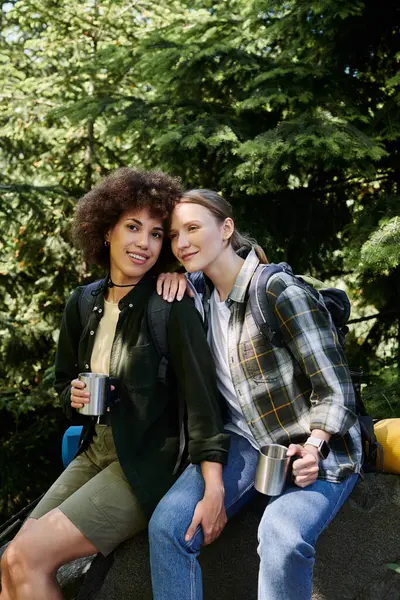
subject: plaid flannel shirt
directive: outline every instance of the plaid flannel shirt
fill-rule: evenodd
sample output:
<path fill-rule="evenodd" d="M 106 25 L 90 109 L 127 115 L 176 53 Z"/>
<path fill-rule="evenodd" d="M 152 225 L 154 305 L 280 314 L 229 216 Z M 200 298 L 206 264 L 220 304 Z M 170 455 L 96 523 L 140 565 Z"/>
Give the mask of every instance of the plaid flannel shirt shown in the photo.
<path fill-rule="evenodd" d="M 259 262 L 253 249 L 247 257 L 226 302 L 231 312 L 228 333 L 228 351 L 230 370 L 235 390 L 244 416 L 259 447 L 269 443 L 279 443 L 287 446 L 291 443 L 304 443 L 313 429 L 320 429 L 332 434 L 329 444 L 331 451 L 327 459 L 320 461 L 319 478 L 334 482 L 340 481 L 352 473 L 360 472 L 362 461 L 361 436 L 355 409 L 354 391 L 347 363 L 329 313 L 321 298 L 317 299 L 288 274 L 279 272 L 270 278 L 266 292 L 274 310 L 285 342 L 285 347 L 279 348 L 274 346 L 260 333 L 254 320 L 247 300 L 250 282 Z M 207 302 L 211 290 L 206 286 L 203 298 L 203 304 L 207 316 Z M 193 274 L 190 278 L 196 289 L 201 281 L 200 274 Z"/>

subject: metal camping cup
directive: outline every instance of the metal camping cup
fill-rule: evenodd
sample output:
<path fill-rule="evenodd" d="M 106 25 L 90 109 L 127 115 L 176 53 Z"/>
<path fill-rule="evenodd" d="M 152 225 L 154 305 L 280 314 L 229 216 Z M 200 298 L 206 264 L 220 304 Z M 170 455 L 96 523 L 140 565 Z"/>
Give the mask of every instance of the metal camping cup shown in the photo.
<path fill-rule="evenodd" d="M 255 478 L 255 486 L 256 490 L 269 496 L 277 496 L 281 494 L 285 486 L 287 476 L 291 457 L 287 457 L 287 447 L 277 444 L 269 444 L 261 448 L 258 461 Z"/>
<path fill-rule="evenodd" d="M 106 411 L 108 401 L 110 393 L 110 379 L 106 374 L 96 373 L 80 373 L 77 378 L 86 384 L 85 391 L 90 392 L 90 402 L 86 404 L 81 408 L 77 409 L 80 414 L 91 416 L 98 416 L 103 415 Z"/>

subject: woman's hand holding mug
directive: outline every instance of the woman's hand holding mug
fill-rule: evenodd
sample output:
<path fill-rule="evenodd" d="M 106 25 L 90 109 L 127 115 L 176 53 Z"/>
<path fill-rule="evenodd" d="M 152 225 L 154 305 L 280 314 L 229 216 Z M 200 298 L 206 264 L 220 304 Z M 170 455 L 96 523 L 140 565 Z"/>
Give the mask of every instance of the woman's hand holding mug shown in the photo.
<path fill-rule="evenodd" d="M 90 393 L 85 390 L 86 386 L 84 382 L 83 382 L 78 379 L 71 380 L 71 404 L 72 408 L 78 409 L 83 408 L 84 404 L 88 404 L 90 401 Z"/>
<path fill-rule="evenodd" d="M 79 373 L 79 379 L 74 379 L 71 383 L 71 406 L 83 414 L 89 416 L 100 416 L 110 409 L 110 405 L 120 400 L 113 398 L 111 394 L 115 389 L 115 385 L 111 384 L 111 380 L 116 384 L 117 378 L 100 373 L 88 373 Z"/>

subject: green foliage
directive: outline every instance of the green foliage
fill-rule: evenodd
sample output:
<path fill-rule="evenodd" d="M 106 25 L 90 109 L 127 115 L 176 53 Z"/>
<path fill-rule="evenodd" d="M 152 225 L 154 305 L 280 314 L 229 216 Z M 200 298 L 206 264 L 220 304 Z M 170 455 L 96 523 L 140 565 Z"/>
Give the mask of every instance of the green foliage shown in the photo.
<path fill-rule="evenodd" d="M 62 470 L 60 441 L 67 424 L 53 392 L 49 389 L 53 378 L 50 373 L 50 380 L 45 382 L 30 392 L 26 382 L 20 381 L 19 388 L 2 389 L 0 400 L 1 423 L 0 428 L 0 522 L 21 509 L 40 495 Z"/>
<path fill-rule="evenodd" d="M 400 418 L 400 405 L 399 401 L 400 393 L 400 383 L 398 377 L 397 368 L 386 368 L 381 369 L 379 376 L 369 376 L 364 386 L 363 395 L 363 399 L 367 408 L 371 415 L 378 419 L 391 418 Z"/>
<path fill-rule="evenodd" d="M 0 16 L 0 194 L 0 360 L 4 367 L 0 375 L 0 451 L 9 464 L 28 461 L 21 448 L 37 448 L 44 461 L 47 434 L 51 440 L 60 417 L 46 379 L 52 364 L 62 308 L 73 287 L 93 274 L 70 245 L 69 227 L 76 200 L 106 174 L 121 165 L 160 168 L 180 176 L 186 186 L 215 188 L 233 202 L 237 225 L 260 239 L 270 260 L 288 260 L 298 272 L 308 272 L 322 279 L 344 279 L 352 294 L 356 317 L 380 312 L 361 333 L 355 326 L 348 349 L 354 363 L 363 365 L 378 414 L 391 414 L 383 393 L 397 412 L 400 326 L 398 300 L 400 291 L 399 238 L 399 147 L 400 127 L 399 60 L 400 7 L 397 0 L 387 0 L 383 11 L 372 1 L 319 0 L 315 2 L 258 0 L 167 0 L 139 2 L 112 0 L 18 0 L 4 4 Z M 22 480 L 12 490 L 10 474 L 0 510 L 12 510 L 34 492 L 21 496 Z M 55 474 L 43 467 L 42 489 Z M 42 442 L 34 436 L 39 427 Z"/>
<path fill-rule="evenodd" d="M 389 569 L 392 570 L 393 570 L 397 573 L 400 574 L 400 564 L 396 563 L 390 563 L 385 566 Z"/>
<path fill-rule="evenodd" d="M 379 274 L 386 272 L 388 273 L 400 265 L 400 220 L 397 216 L 390 219 L 385 219 L 379 223 L 379 228 L 372 233 L 370 237 L 363 245 L 361 249 L 361 259 L 365 269 L 369 269 L 372 273 Z"/>

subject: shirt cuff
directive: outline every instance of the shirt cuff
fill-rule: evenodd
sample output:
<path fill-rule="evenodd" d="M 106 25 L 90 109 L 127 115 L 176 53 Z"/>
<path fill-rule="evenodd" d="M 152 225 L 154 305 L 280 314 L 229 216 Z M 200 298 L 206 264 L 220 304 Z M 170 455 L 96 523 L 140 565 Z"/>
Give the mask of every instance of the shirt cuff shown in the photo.
<path fill-rule="evenodd" d="M 222 433 L 202 440 L 201 441 L 193 440 L 189 441 L 189 452 L 190 460 L 194 465 L 204 461 L 216 462 L 227 465 L 230 442 L 230 434 Z"/>

